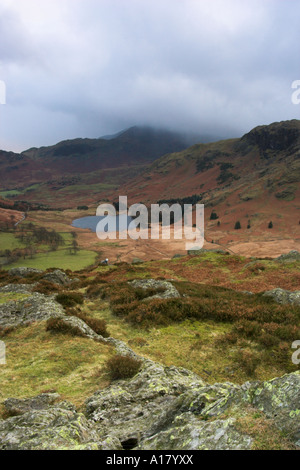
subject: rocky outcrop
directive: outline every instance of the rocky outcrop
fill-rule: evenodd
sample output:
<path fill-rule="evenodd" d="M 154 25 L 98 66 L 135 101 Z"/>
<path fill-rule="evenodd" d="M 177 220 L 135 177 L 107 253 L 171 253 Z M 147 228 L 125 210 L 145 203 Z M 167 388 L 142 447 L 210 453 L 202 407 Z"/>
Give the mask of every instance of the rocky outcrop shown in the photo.
<path fill-rule="evenodd" d="M 36 274 L 41 274 L 44 272 L 42 271 L 34 268 L 20 267 L 16 267 L 18 268 L 13 268 L 8 271 L 8 275 L 13 276 L 24 278 L 28 277 L 29 275 Z"/>
<path fill-rule="evenodd" d="M 138 442 L 143 435 L 151 428 L 160 417 L 163 410 L 169 407 L 176 397 L 185 392 L 192 386 L 197 387 L 201 387 L 205 383 L 197 376 L 188 370 L 172 367 L 165 367 L 151 361 L 146 361 L 142 369 L 134 378 L 129 381 L 119 381 L 106 389 L 98 392 L 86 401 L 86 414 L 92 421 L 98 424 L 99 432 L 105 437 L 109 435 L 119 439 L 120 442 L 133 441 Z"/>
<path fill-rule="evenodd" d="M 57 270 L 45 274 L 42 278 L 55 284 L 56 284 L 63 286 L 68 285 L 73 281 L 62 271 L 57 269 Z"/>
<path fill-rule="evenodd" d="M 297 250 L 293 250 L 286 254 L 284 254 L 282 255 L 277 258 L 276 257 L 276 261 L 287 263 L 289 262 L 293 262 L 300 261 L 300 254 Z"/>
<path fill-rule="evenodd" d="M 44 273 L 45 272 L 38 269 L 23 267 L 16 267 L 18 268 L 13 268 L 8 271 L 8 274 L 15 277 L 27 278 L 28 276 L 36 274 L 36 275 L 40 275 L 40 278 L 62 286 L 68 285 L 73 281 L 62 271 L 58 269 L 53 271 Z"/>
<path fill-rule="evenodd" d="M 180 296 L 178 290 L 174 287 L 172 283 L 168 281 L 163 281 L 151 279 L 144 279 L 140 280 L 135 280 L 128 283 L 135 288 L 150 289 L 155 289 L 153 290 L 159 289 L 164 291 L 157 294 L 147 298 L 147 300 L 152 299 L 160 299 L 179 298 Z"/>
<path fill-rule="evenodd" d="M 2 304 L 0 304 L 0 327 L 9 327 L 29 324 L 35 321 L 43 321 L 52 318 L 61 317 L 65 315 L 65 313 L 61 305 L 56 302 L 53 298 L 37 293 L 32 293 L 29 291 L 27 286 L 17 286 L 14 285 L 10 286 L 5 286 L 0 292 L 25 294 L 20 298 L 16 297 L 16 300 L 12 300 Z"/>
<path fill-rule="evenodd" d="M 72 404 L 66 402 L 62 402 L 56 405 L 50 406 L 46 409 L 38 410 L 31 410 L 19 416 L 0 421 L 0 450 L 109 450 L 118 449 L 121 447 L 119 442 L 112 439 L 104 440 L 100 440 L 99 436 L 93 424 L 86 419 L 85 416 L 77 412 Z"/>
<path fill-rule="evenodd" d="M 300 305 L 300 291 L 291 292 L 280 288 L 277 288 L 270 291 L 265 292 L 262 296 L 273 298 L 277 303 L 282 304 L 291 304 Z"/>
<path fill-rule="evenodd" d="M 104 449 L 109 450 L 130 449 L 153 450 L 234 450 L 251 449 L 254 443 L 254 437 L 239 425 L 241 418 L 252 416 L 255 411 L 263 416 L 266 423 L 272 423 L 296 445 L 300 447 L 300 371 L 270 381 L 247 383 L 241 386 L 229 383 L 209 385 L 204 383 L 201 378 L 186 369 L 162 366 L 151 361 L 145 361 L 139 373 L 131 379 L 117 381 L 104 390 L 100 390 L 87 400 L 84 414 L 78 413 L 70 403 L 63 402 L 52 404 L 58 397 L 53 395 L 42 395 L 32 400 L 8 400 L 5 405 L 10 410 L 16 411 L 21 415 L 0 421 L 0 450 L 27 449 Z"/>
<path fill-rule="evenodd" d="M 10 416 L 17 416 L 21 415 L 30 411 L 47 409 L 50 405 L 54 404 L 60 397 L 60 395 L 56 393 L 45 393 L 36 397 L 27 399 L 13 399 L 15 398 L 8 399 L 4 402 L 4 406 L 7 414 Z"/>

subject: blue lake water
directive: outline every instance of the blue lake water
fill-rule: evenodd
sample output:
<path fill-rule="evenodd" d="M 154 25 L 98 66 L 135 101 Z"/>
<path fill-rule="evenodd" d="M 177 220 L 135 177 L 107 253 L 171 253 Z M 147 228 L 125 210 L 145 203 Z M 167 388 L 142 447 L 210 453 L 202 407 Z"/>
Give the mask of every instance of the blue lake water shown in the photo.
<path fill-rule="evenodd" d="M 73 227 L 85 229 L 89 229 L 94 232 L 96 232 L 96 229 L 98 224 L 102 219 L 106 218 L 108 223 L 113 220 L 113 216 L 89 216 L 85 217 L 73 220 L 72 225 Z M 119 225 L 120 221 L 119 216 L 116 216 L 116 231 L 119 231 Z M 128 227 L 131 221 L 132 222 L 133 218 L 128 216 L 124 217 L 127 217 L 127 229 Z M 108 225 L 106 225 L 105 232 L 108 232 Z"/>

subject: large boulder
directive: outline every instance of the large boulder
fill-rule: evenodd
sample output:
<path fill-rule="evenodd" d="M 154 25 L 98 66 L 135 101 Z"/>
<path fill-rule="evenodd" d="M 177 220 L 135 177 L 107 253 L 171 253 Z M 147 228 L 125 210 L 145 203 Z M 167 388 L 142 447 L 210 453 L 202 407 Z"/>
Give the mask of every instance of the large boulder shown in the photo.
<path fill-rule="evenodd" d="M 28 290 L 22 290 L 16 293 L 15 286 L 6 286 L 2 290 L 2 292 L 15 294 L 17 293 L 16 300 L 11 300 L 7 302 L 0 304 L 0 327 L 9 327 L 29 324 L 35 321 L 43 321 L 52 318 L 63 317 L 65 314 L 63 307 L 52 298 L 39 293 L 29 293 Z"/>
<path fill-rule="evenodd" d="M 263 294 L 266 297 L 270 297 L 274 299 L 277 303 L 282 304 L 293 304 L 300 305 L 300 291 L 291 292 L 280 288 L 275 288 L 274 290 L 268 291 Z"/>
<path fill-rule="evenodd" d="M 128 283 L 135 288 L 141 288 L 145 290 L 150 289 L 154 289 L 154 290 L 158 289 L 163 291 L 157 294 L 147 298 L 147 300 L 152 299 L 160 299 L 179 298 L 180 296 L 178 291 L 171 282 L 151 279 L 144 279 L 131 281 Z"/>
<path fill-rule="evenodd" d="M 63 286 L 69 285 L 72 281 L 64 272 L 58 269 L 57 270 L 47 273 L 41 277 L 44 279 L 53 283 L 56 284 Z"/>

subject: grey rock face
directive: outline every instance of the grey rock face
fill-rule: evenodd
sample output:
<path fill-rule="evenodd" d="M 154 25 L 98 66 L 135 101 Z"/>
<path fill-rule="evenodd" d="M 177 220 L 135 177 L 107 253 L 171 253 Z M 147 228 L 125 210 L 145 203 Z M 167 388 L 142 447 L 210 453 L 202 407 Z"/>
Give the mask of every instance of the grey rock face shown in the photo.
<path fill-rule="evenodd" d="M 0 293 L 7 293 L 26 294 L 30 294 L 32 291 L 32 286 L 27 284 L 11 284 L 4 286 L 0 287 Z"/>
<path fill-rule="evenodd" d="M 0 421 L 0 450 L 105 450 L 120 449 L 122 445 L 115 439 L 100 440 L 98 434 L 89 421 L 81 414 L 77 413 L 72 405 L 64 402 L 54 406 L 50 406 L 46 409 L 29 411 L 19 416 Z"/>
<path fill-rule="evenodd" d="M 11 301 L 0 305 L 0 327 L 6 327 L 30 324 L 34 321 L 43 321 L 55 317 L 61 317 L 65 315 L 63 308 L 53 299 L 42 294 L 36 293 L 29 293 L 25 289 L 18 293 L 28 294 L 25 297 L 19 300 Z M 13 287 L 7 286 L 7 290 L 2 290 L 2 292 L 16 292 Z"/>
<path fill-rule="evenodd" d="M 30 411 L 37 410 L 47 409 L 51 405 L 60 398 L 60 395 L 56 393 L 46 393 L 30 399 L 16 399 L 12 398 L 8 399 L 3 403 L 7 413 L 11 416 L 18 416 Z"/>
<path fill-rule="evenodd" d="M 176 418 L 172 424 L 171 428 L 143 441 L 142 446 L 143 450 L 211 450 L 251 450 L 252 439 L 248 436 L 241 433 L 234 427 L 235 419 L 231 418 L 209 422 L 199 421 L 195 416 L 186 414 Z"/>
<path fill-rule="evenodd" d="M 159 289 L 165 289 L 165 291 L 156 295 L 147 298 L 147 300 L 152 299 L 159 299 L 178 298 L 181 296 L 180 295 L 176 288 L 175 288 L 171 282 L 167 281 L 163 281 L 151 279 L 146 280 L 142 279 L 144 280 L 135 280 L 128 283 L 135 288 L 150 289 L 148 288 Z"/>
<path fill-rule="evenodd" d="M 252 404 L 257 408 L 264 412 L 268 418 L 272 418 L 278 427 L 292 438 L 296 445 L 300 446 L 300 371 L 260 384 L 254 391 L 252 400 Z"/>
<path fill-rule="evenodd" d="M 272 297 L 277 303 L 282 304 L 293 304 L 300 305 L 300 291 L 291 292 L 280 288 L 277 288 L 270 291 L 265 292 L 263 295 L 267 297 Z"/>
<path fill-rule="evenodd" d="M 104 436 L 108 435 L 116 437 L 121 441 L 125 441 L 131 439 L 139 440 L 142 435 L 158 420 L 162 412 L 177 397 L 182 393 L 186 391 L 194 384 L 199 386 L 204 384 L 199 377 L 187 370 L 173 367 L 165 367 L 151 361 L 147 361 L 140 372 L 129 381 L 119 381 L 104 390 L 98 392 L 86 401 L 86 411 L 88 418 L 100 425 L 102 432 Z"/>

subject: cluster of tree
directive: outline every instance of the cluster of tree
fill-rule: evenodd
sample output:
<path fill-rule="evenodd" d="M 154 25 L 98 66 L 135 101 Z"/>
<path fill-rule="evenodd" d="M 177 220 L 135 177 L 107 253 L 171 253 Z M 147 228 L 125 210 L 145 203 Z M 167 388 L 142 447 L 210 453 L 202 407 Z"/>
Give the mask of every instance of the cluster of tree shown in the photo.
<path fill-rule="evenodd" d="M 60 234 L 53 229 L 48 231 L 45 227 L 36 227 L 31 223 L 26 226 L 26 229 L 24 225 L 23 225 L 17 235 L 18 238 L 24 243 L 25 243 L 26 247 L 30 247 L 35 245 L 44 244 L 48 245 L 52 251 L 57 251 L 58 247 L 64 245 L 64 240 L 61 234 Z"/>
<path fill-rule="evenodd" d="M 13 263 L 22 257 L 25 257 L 25 250 L 16 249 L 14 250 L 5 249 L 0 251 L 1 264 L 3 265 L 8 264 L 6 265 L 11 264 Z"/>
<path fill-rule="evenodd" d="M 14 210 L 22 212 L 35 211 L 63 211 L 63 209 L 59 208 L 50 208 L 49 206 L 39 203 L 33 203 L 26 201 L 14 201 L 13 204 L 6 203 L 6 202 L 1 200 L 0 203 L 0 208 Z"/>
<path fill-rule="evenodd" d="M 224 183 L 231 179 L 235 179 L 236 180 L 240 178 L 239 176 L 234 174 L 230 171 L 229 170 L 235 167 L 230 163 L 224 162 L 226 163 L 221 162 L 217 164 L 220 166 L 220 174 L 217 179 L 217 181 L 219 185 Z"/>

